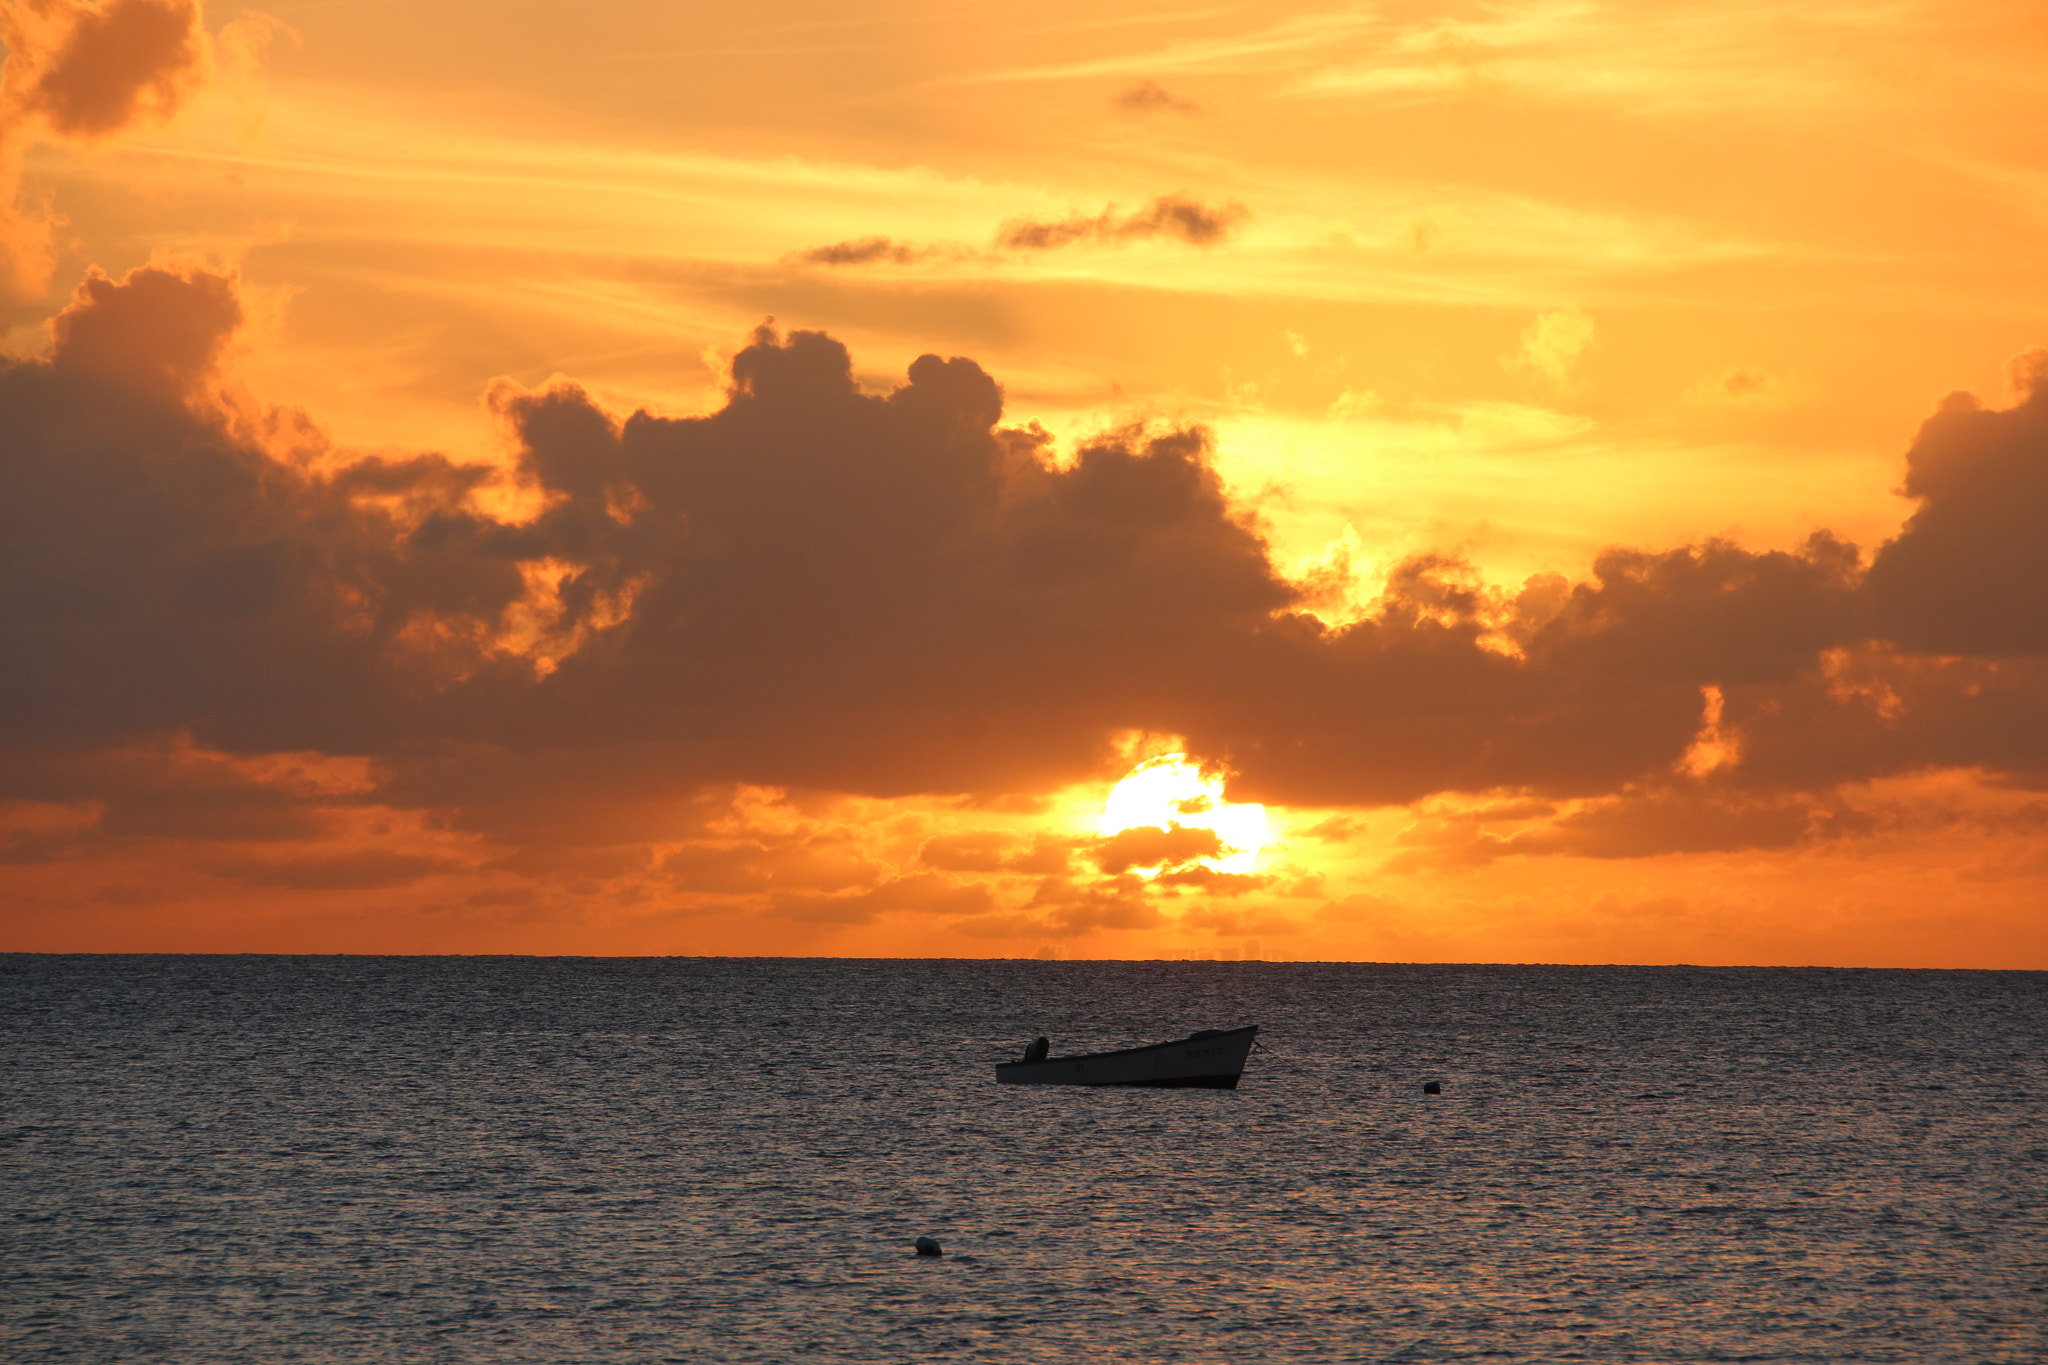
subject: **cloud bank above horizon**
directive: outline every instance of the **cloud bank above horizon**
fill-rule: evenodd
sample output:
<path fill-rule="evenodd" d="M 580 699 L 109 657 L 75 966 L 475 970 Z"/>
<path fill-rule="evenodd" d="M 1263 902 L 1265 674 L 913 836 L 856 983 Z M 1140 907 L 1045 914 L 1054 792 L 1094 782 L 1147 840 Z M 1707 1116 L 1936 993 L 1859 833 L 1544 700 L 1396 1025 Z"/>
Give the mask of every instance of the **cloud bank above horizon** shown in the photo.
<path fill-rule="evenodd" d="M 408 7 L 288 0 L 223 21 L 196 0 L 0 0 L 0 562 L 0 929 L 19 947 L 1187 956 L 2048 966 L 2042 686 L 2048 606 L 2038 151 L 2027 138 L 2048 31 L 2013 6 L 1819 6 L 1790 26 L 1736 4 L 1399 4 L 1103 15 L 1061 0 L 1026 15 L 890 0 L 852 16 L 810 0 L 765 15 L 608 1 L 566 23 L 444 0 Z M 1181 794 L 1127 820 L 1118 779 L 1172 772 Z"/>
<path fill-rule="evenodd" d="M 517 453 L 510 469 L 423 453 L 350 456 L 305 416 L 255 405 L 222 367 L 246 314 L 232 273 L 172 261 L 86 281 L 51 325 L 49 355 L 0 368 L 6 559 L 0 716 L 15 862 L 86 862 L 174 838 L 207 876 L 254 886 L 408 886 L 450 874 L 518 870 L 534 886 L 637 869 L 678 897 L 738 897 L 755 914 L 858 925 L 894 909 L 1029 940 L 1158 923 L 1177 899 L 1319 898 L 1314 872 L 1218 873 L 1192 841 L 1150 882 L 1130 874 L 1144 854 L 1081 830 L 983 834 L 890 874 L 848 849 L 829 875 L 805 836 L 719 859 L 739 793 L 777 791 L 783 800 L 995 804 L 1119 777 L 1135 735 L 1174 744 L 1229 773 L 1231 798 L 1296 809 L 1360 809 L 1449 800 L 1522 806 L 1512 836 L 1480 837 L 1472 817 L 1418 822 L 1395 868 L 1568 856 L 1614 859 L 1809 847 L 1873 832 L 1850 793 L 1886 779 L 1957 770 L 2013 792 L 2048 786 L 2048 549 L 2048 351 L 2018 357 L 2012 407 L 1950 394 L 1907 449 L 1905 487 L 1917 506 L 1900 533 L 1867 553 L 1819 528 L 1793 550 L 1753 550 L 1728 541 L 1603 552 L 1584 573 L 1493 586 L 1452 554 L 1421 553 L 1396 566 L 1364 615 L 1334 624 L 1315 612 L 1345 568 L 1297 579 L 1275 564 L 1256 514 L 1226 493 L 1201 427 L 1112 429 L 1059 453 L 1041 427 L 1005 424 L 1002 387 L 970 358 L 923 355 L 890 392 L 864 390 L 846 347 L 821 332 L 759 329 L 733 357 L 723 405 L 699 417 L 612 413 L 571 380 L 489 393 Z M 467 854 L 399 852 L 364 839 L 349 813 L 477 840 Z M 287 755 L 349 772 L 323 784 Z"/>

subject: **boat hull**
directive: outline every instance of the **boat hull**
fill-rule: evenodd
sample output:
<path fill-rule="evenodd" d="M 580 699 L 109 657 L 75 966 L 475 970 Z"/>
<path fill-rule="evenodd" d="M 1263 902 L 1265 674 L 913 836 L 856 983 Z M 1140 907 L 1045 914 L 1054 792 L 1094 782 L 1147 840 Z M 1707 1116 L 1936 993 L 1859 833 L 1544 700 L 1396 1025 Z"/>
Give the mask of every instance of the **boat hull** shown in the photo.
<path fill-rule="evenodd" d="M 1235 1089 L 1259 1029 L 1255 1025 L 1193 1038 L 1109 1052 L 996 1065 L 996 1078 L 999 1083 L 1013 1084 Z"/>

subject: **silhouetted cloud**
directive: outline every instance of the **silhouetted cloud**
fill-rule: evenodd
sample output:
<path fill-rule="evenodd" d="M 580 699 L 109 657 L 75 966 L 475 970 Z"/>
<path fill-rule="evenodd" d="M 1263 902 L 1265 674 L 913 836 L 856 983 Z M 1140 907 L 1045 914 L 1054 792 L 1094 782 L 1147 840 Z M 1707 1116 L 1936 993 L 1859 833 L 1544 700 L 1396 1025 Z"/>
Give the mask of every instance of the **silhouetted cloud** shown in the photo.
<path fill-rule="evenodd" d="M 875 236 L 831 244 L 796 253 L 793 259 L 803 263 L 828 266 L 843 266 L 881 263 L 910 264 L 930 253 L 926 249 L 913 247 L 886 237 Z"/>
<path fill-rule="evenodd" d="M 846 349 L 824 333 L 759 331 L 735 358 L 726 401 L 706 416 L 613 415 L 573 382 L 492 391 L 540 511 L 518 522 L 489 514 L 474 495 L 506 474 L 429 455 L 346 459 L 304 419 L 225 400 L 216 367 L 244 312 L 232 275 L 162 262 L 115 280 L 93 273 L 54 322 L 48 359 L 0 361 L 0 798 L 37 809 L 5 856 L 34 860 L 108 840 L 222 840 L 281 845 L 212 858 L 221 875 L 296 887 L 394 885 L 461 862 L 425 834 L 380 862 L 281 844 L 342 837 L 359 810 L 433 812 L 432 838 L 486 837 L 503 876 L 627 877 L 713 896 L 768 897 L 791 920 L 845 924 L 899 909 L 996 916 L 989 879 L 1036 878 L 1032 922 L 1061 929 L 1147 922 L 1147 895 L 1248 893 L 1262 885 L 1199 868 L 1218 851 L 1209 830 L 1141 829 L 1099 840 L 947 833 L 909 844 L 915 876 L 887 869 L 843 830 L 733 821 L 753 787 L 868 795 L 1040 792 L 1105 771 L 1120 733 L 1172 735 L 1238 771 L 1233 798 L 1336 807 L 1405 803 L 1436 793 L 1511 792 L 1477 821 L 1446 816 L 1409 844 L 1434 865 L 1554 852 L 1616 857 L 1828 838 L 1829 790 L 1884 775 L 1973 766 L 2014 784 L 2048 785 L 2048 662 L 2042 636 L 2045 409 L 2037 366 L 2021 403 L 2003 413 L 1952 400 L 1913 444 L 1906 483 L 1921 509 L 1868 570 L 1856 549 L 1822 531 L 1790 551 L 1728 543 L 1602 553 L 1579 583 L 1547 575 L 1503 591 L 1446 555 L 1400 563 L 1363 619 L 1335 628 L 1306 613 L 1249 515 L 1225 494 L 1201 430 L 1111 430 L 1052 460 L 1041 430 L 1004 426 L 1002 388 L 971 359 L 921 356 L 891 393 L 863 392 Z M 1168 867 L 1148 893 L 1131 870 Z"/>
<path fill-rule="evenodd" d="M 40 115 L 55 133 L 68 137 L 103 136 L 148 116 L 166 117 L 173 113 L 204 62 L 204 39 L 197 0 L 109 0 L 96 4 L 73 0 L 14 0 L 0 9 L 8 50 L 4 95 L 15 113 Z"/>
<path fill-rule="evenodd" d="M 96 269 L 88 273 L 71 302 L 51 323 L 54 368 L 99 380 L 113 386 L 167 401 L 178 401 L 196 389 L 216 367 L 222 347 L 243 321 L 243 311 L 234 279 L 207 271 L 145 268 L 117 283 Z"/>
<path fill-rule="evenodd" d="M 997 234 L 997 246 L 1015 250 L 1049 250 L 1082 241 L 1121 242 L 1165 236 L 1203 247 L 1219 244 L 1249 218 L 1248 210 L 1234 202 L 1212 207 L 1186 196 L 1170 195 L 1157 198 L 1144 208 L 1122 216 L 1111 207 L 1094 216 L 1075 216 L 1056 220 L 1014 219 L 1004 224 Z"/>
<path fill-rule="evenodd" d="M 0 35 L 7 53 L 0 67 L 0 251 L 7 253 L 21 291 L 38 294 L 46 283 L 53 256 L 53 233 L 62 221 L 49 212 L 23 208 L 19 203 L 21 166 L 29 140 L 39 132 L 62 139 L 97 140 L 144 121 L 171 117 L 206 70 L 207 47 L 198 0 L 0 0 Z"/>
<path fill-rule="evenodd" d="M 1126 112 L 1137 113 L 1170 112 L 1186 114 L 1200 113 L 1201 106 L 1195 102 L 1174 95 L 1150 79 L 1141 79 L 1120 91 L 1111 101 L 1115 107 Z"/>
<path fill-rule="evenodd" d="M 0 465 L 0 629 L 10 645 L 0 666 L 0 734 L 11 744 L 113 743 L 192 728 L 223 734 L 230 750 L 299 749 L 362 753 L 392 733 L 395 668 L 415 670 L 441 646 L 402 632 L 425 618 L 492 620 L 526 591 L 516 559 L 466 556 L 441 544 L 458 498 L 484 476 L 433 457 L 361 463 L 327 477 L 265 447 L 263 424 L 211 401 L 213 363 L 243 315 L 232 278 L 197 267 L 149 266 L 118 283 L 93 274 L 54 323 L 48 361 L 0 363 L 0 424 L 10 433 Z M 310 439 L 288 420 L 273 435 Z M 473 642 L 449 656 L 477 656 Z"/>
<path fill-rule="evenodd" d="M 2009 411 L 1987 411 L 1972 394 L 1954 394 L 1922 428 L 1908 454 L 1904 491 L 1920 503 L 1899 537 L 1880 547 L 1870 574 L 1870 589 L 1886 635 L 1909 648 L 1930 653 L 2005 656 L 2048 656 L 2048 442 L 2048 350 L 2034 350 L 2014 362 L 2014 378 L 2023 398 Z"/>
<path fill-rule="evenodd" d="M 1140 868 L 1182 868 L 1201 859 L 1221 856 L 1225 850 L 1220 838 L 1210 829 L 1184 827 L 1176 823 L 1164 828 L 1143 826 L 1126 829 L 1102 840 L 1092 852 L 1092 857 L 1104 871 L 1113 875 Z"/>
<path fill-rule="evenodd" d="M 1396 840 L 1403 848 L 1380 869 L 1392 873 L 1479 867 L 1503 858 L 1560 855 L 1602 858 L 1633 858 L 1674 854 L 1788 848 L 1807 840 L 1816 830 L 1819 803 L 1800 794 L 1756 796 L 1731 789 L 1692 785 L 1633 792 L 1593 801 L 1562 815 L 1546 803 L 1524 819 L 1485 809 L 1423 815 Z"/>

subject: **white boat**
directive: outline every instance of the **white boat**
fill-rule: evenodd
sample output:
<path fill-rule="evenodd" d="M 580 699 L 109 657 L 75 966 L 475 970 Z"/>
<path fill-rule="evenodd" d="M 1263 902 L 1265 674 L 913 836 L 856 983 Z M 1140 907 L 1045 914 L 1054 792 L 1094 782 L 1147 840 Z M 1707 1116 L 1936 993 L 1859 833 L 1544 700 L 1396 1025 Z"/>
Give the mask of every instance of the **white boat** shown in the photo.
<path fill-rule="evenodd" d="M 1009 1084 L 1108 1085 L 1234 1089 L 1257 1037 L 1257 1025 L 1227 1030 L 1199 1030 L 1185 1039 L 1111 1051 L 1059 1058 L 1044 1058 L 1038 1042 L 1027 1050 L 1027 1060 L 996 1065 L 996 1081 Z"/>

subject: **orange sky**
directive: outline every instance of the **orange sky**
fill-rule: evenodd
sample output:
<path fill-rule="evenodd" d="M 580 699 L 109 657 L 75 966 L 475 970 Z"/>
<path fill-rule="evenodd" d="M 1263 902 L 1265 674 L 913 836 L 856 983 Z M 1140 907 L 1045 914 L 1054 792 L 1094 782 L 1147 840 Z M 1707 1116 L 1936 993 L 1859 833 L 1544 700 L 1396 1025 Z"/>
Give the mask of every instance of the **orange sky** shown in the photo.
<path fill-rule="evenodd" d="M 2048 967 L 2048 355 L 2048 7 L 2038 4 L 1185 6 L 288 4 L 202 11 L 192 0 L 0 0 L 0 276 L 0 949 L 927 954 Z M 1101 818 L 1111 788 L 1139 763 L 1179 751 L 1223 786 L 1128 832 Z M 1265 805 L 1267 836 L 1249 867 L 1200 826 L 1202 801 Z"/>

